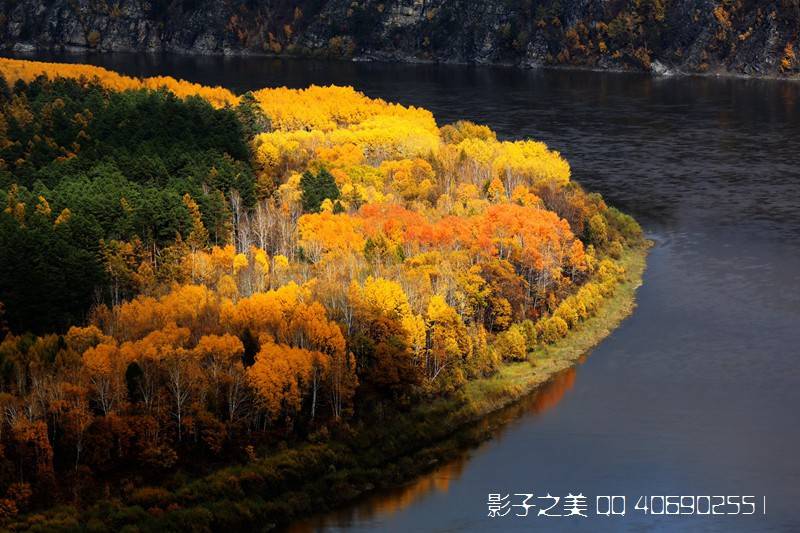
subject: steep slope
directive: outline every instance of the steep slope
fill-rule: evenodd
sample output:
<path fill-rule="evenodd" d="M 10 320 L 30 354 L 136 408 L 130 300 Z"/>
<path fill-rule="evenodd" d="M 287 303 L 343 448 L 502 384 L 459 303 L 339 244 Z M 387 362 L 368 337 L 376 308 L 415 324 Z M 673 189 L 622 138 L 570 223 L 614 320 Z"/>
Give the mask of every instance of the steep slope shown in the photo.
<path fill-rule="evenodd" d="M 621 69 L 724 73 L 795 77 L 800 71 L 793 47 L 800 28 L 800 0 L 489 0 L 478 2 L 466 0 L 303 0 L 298 2 L 229 0 L 223 3 L 204 0 L 165 1 L 120 0 L 114 3 L 85 0 L 1 0 L 0 5 L 0 37 L 6 50 L 61 49 L 89 49 L 105 51 L 162 51 L 207 54 L 269 54 L 419 61 L 502 63 L 527 66 L 560 65 Z"/>

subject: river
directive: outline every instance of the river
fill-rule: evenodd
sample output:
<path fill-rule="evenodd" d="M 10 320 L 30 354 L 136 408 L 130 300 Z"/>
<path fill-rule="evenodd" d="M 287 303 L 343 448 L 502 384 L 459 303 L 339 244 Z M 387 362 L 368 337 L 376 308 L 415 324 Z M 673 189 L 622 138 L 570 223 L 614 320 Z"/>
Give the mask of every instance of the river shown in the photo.
<path fill-rule="evenodd" d="M 800 83 L 695 77 L 654 79 L 646 75 L 557 70 L 527 71 L 504 68 L 273 60 L 262 58 L 203 58 L 176 56 L 95 55 L 59 57 L 63 60 L 90 62 L 135 75 L 171 75 L 239 91 L 267 86 L 302 87 L 312 83 L 352 85 L 368 95 L 431 109 L 440 124 L 463 118 L 489 125 L 505 138 L 532 137 L 546 142 L 570 160 L 574 179 L 636 217 L 655 241 L 635 312 L 577 368 L 533 399 L 491 440 L 404 488 L 375 494 L 342 511 L 308 519 L 294 530 L 409 531 L 470 531 L 540 529 L 551 531 L 800 531 L 800 415 Z M 547 517 L 488 518 L 488 493 L 585 494 L 593 512 L 597 495 L 626 495 L 625 517 Z M 760 508 L 754 516 L 655 516 L 633 509 L 640 495 L 756 495 Z M 760 507 L 766 496 L 766 515 Z"/>

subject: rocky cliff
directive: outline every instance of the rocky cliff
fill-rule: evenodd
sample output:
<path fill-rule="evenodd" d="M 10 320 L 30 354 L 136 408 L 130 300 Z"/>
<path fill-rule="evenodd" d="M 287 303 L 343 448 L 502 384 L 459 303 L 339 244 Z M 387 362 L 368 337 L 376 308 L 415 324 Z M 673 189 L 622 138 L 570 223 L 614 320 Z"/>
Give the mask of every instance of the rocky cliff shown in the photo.
<path fill-rule="evenodd" d="M 795 56 L 800 25 L 800 0 L 298 0 L 220 0 L 0 0 L 0 47 L 7 50 L 88 49 L 103 51 L 160 51 L 206 54 L 269 54 L 419 61 L 498 63 L 527 66 L 562 65 L 609 69 L 726 73 L 772 76 L 800 76 L 800 58 Z"/>

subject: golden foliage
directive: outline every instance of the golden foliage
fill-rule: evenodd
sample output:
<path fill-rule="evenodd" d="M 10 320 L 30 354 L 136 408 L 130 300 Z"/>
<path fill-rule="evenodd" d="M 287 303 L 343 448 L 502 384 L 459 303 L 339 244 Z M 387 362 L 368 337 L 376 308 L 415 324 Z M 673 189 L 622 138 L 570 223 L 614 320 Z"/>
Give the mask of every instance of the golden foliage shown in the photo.
<path fill-rule="evenodd" d="M 292 348 L 283 344 L 265 343 L 257 355 L 253 366 L 248 368 L 247 373 L 249 379 L 258 392 L 268 413 L 273 417 L 277 416 L 282 410 L 287 409 L 293 412 L 300 410 L 304 389 L 309 383 L 315 361 L 319 360 L 321 354 L 298 348 Z"/>
<path fill-rule="evenodd" d="M 298 245 L 314 263 L 324 258 L 330 260 L 349 254 L 362 252 L 364 247 L 364 240 L 359 230 L 360 224 L 359 220 L 346 214 L 332 214 L 328 212 L 317 214 L 305 214 L 298 221 Z"/>
<path fill-rule="evenodd" d="M 380 99 L 371 99 L 349 87 L 328 86 L 324 87 L 313 85 L 306 89 L 268 88 L 253 93 L 266 113 L 271 119 L 273 128 L 280 131 L 315 130 L 326 132 L 358 126 L 375 117 L 396 117 L 410 124 L 418 124 L 423 130 L 436 131 L 436 125 L 431 113 L 424 109 L 388 103 Z"/>
<path fill-rule="evenodd" d="M 0 58 L 0 72 L 10 85 L 19 80 L 30 82 L 40 76 L 51 78 L 61 77 L 89 81 L 96 81 L 106 88 L 113 91 L 122 91 L 146 88 L 151 89 L 166 89 L 182 99 L 191 96 L 199 96 L 218 108 L 237 105 L 238 97 L 226 89 L 219 87 L 208 87 L 169 77 L 135 78 L 121 75 L 103 68 L 89 65 L 77 64 L 51 63 L 4 58 Z"/>
<path fill-rule="evenodd" d="M 234 242 L 211 246 L 199 202 L 186 193 L 182 202 L 189 214 L 188 227 L 169 250 L 149 251 L 139 240 L 99 242 L 103 263 L 115 290 L 112 308 L 97 308 L 92 326 L 71 328 L 63 340 L 91 378 L 87 388 L 106 414 L 123 399 L 121 378 L 128 363 L 141 367 L 140 394 L 149 411 L 158 397 L 153 388 L 157 379 L 164 381 L 180 434 L 188 399 L 211 398 L 233 420 L 240 408 L 245 387 L 268 421 L 289 420 L 310 404 L 312 420 L 323 388 L 334 419 L 346 414 L 358 383 L 356 353 L 361 374 L 377 367 L 381 384 L 402 381 L 438 392 L 453 391 L 471 376 L 491 374 L 499 359 L 524 360 L 535 342 L 553 343 L 595 312 L 623 275 L 615 262 L 597 257 L 620 255 L 620 230 L 607 215 L 608 206 L 570 184 L 570 164 L 536 140 L 499 141 L 492 129 L 464 121 L 438 128 L 430 111 L 371 99 L 349 87 L 312 87 L 300 90 L 281 88 L 260 90 L 254 95 L 273 128 L 254 137 L 252 145 L 259 183 L 269 184 L 257 206 L 237 207 Z M 43 75 L 97 81 L 110 90 L 166 88 L 181 98 L 196 94 L 216 107 L 236 105 L 240 99 L 225 89 L 203 87 L 170 78 L 133 79 L 97 67 L 52 64 L 0 59 L 0 71 L 10 83 Z M 329 170 L 340 195 L 322 202 L 320 213 L 303 213 L 304 171 Z M 5 211 L 24 224 L 27 216 L 55 217 L 46 198 L 26 196 L 34 207 L 27 210 L 17 186 L 8 188 Z M 15 96 L 7 105 L 20 125 L 33 120 L 27 100 Z M 120 286 L 140 295 L 122 303 Z M 68 223 L 71 213 L 65 208 L 54 224 Z M 577 235 L 587 236 L 588 250 Z"/>

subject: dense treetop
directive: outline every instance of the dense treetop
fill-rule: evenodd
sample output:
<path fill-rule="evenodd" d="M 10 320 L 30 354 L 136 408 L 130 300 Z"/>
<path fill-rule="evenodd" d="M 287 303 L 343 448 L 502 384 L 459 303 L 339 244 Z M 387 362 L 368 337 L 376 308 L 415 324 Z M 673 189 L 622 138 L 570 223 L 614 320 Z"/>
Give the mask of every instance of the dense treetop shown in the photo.
<path fill-rule="evenodd" d="M 0 57 L 0 69 L 8 84 L 12 85 L 18 81 L 29 83 L 41 76 L 99 82 L 105 88 L 112 91 L 123 91 L 141 89 L 159 89 L 164 87 L 180 98 L 200 96 L 216 108 L 238 104 L 238 97 L 228 90 L 220 87 L 208 87 L 168 77 L 135 78 L 122 75 L 104 68 L 90 65 L 26 61 Z"/>

